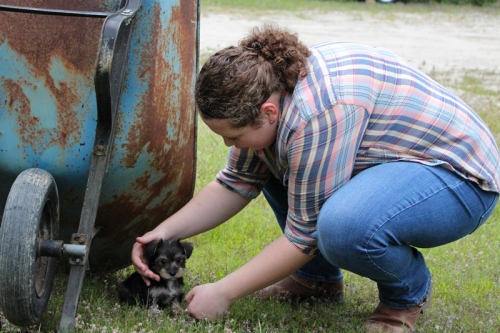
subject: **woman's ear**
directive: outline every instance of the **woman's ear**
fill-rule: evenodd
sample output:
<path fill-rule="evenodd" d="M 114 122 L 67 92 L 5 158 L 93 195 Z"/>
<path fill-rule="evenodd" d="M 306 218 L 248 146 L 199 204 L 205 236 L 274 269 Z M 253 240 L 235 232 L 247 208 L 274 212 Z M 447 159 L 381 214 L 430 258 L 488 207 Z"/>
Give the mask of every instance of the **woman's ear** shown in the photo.
<path fill-rule="evenodd" d="M 272 124 L 278 120 L 279 114 L 280 93 L 275 93 L 270 96 L 262 105 L 260 109 L 262 117 L 267 120 Z"/>

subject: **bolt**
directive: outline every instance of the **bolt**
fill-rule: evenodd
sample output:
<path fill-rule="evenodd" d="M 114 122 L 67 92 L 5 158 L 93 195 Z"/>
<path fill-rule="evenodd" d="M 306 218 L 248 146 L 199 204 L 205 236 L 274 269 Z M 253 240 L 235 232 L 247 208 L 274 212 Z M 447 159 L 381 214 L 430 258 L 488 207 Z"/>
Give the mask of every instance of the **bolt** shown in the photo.
<path fill-rule="evenodd" d="M 134 13 L 133 12 L 132 10 L 126 10 L 122 12 L 121 15 L 129 17 L 130 16 Z"/>
<path fill-rule="evenodd" d="M 85 242 L 85 238 L 83 237 L 78 236 L 74 238 L 74 241 L 79 243 L 80 244 L 84 244 Z"/>
<path fill-rule="evenodd" d="M 77 264 L 81 262 L 82 261 L 81 258 L 75 258 L 75 261 Z"/>

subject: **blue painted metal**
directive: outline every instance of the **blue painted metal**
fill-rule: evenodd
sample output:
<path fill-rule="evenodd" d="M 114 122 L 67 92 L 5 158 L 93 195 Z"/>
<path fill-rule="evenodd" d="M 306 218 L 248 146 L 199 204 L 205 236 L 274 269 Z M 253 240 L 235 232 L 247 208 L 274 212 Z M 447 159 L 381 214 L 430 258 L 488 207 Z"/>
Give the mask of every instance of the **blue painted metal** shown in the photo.
<path fill-rule="evenodd" d="M 91 268 L 118 269 L 130 264 L 130 249 L 136 237 L 151 229 L 180 208 L 191 198 L 194 186 L 196 157 L 196 120 L 192 95 L 198 60 L 199 20 L 199 0 L 144 0 L 135 20 L 111 157 L 103 184 L 95 225 L 103 227 L 92 242 L 90 261 Z M 61 215 L 61 239 L 67 243 L 78 227 L 94 141 L 97 111 L 94 87 L 94 78 L 103 18 L 65 17 L 0 11 L 0 214 L 3 210 L 10 187 L 19 173 L 31 167 L 43 168 L 54 176 L 59 190 Z M 96 0 L 69 5 L 65 0 L 43 1 L 46 8 L 65 9 L 70 5 L 81 7 L 71 10 L 100 11 L 116 11 L 120 3 Z M 16 5 L 29 5 L 30 0 L 15 1 Z"/>

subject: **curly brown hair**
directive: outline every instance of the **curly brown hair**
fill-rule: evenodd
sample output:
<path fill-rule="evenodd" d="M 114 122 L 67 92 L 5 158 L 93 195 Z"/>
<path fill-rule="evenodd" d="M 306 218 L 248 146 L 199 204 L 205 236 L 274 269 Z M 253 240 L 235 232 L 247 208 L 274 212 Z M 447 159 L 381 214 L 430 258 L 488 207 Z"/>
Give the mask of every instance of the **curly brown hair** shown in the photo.
<path fill-rule="evenodd" d="M 261 28 L 255 27 L 247 37 L 239 42 L 238 46 L 227 47 L 211 56 L 203 66 L 197 78 L 195 89 L 195 101 L 202 116 L 209 119 L 229 119 L 231 124 L 237 128 L 248 126 L 258 126 L 260 122 L 260 107 L 273 93 L 286 91 L 292 93 L 300 75 L 306 75 L 304 69 L 307 57 L 311 54 L 309 49 L 299 41 L 298 36 L 274 25 L 265 25 Z"/>

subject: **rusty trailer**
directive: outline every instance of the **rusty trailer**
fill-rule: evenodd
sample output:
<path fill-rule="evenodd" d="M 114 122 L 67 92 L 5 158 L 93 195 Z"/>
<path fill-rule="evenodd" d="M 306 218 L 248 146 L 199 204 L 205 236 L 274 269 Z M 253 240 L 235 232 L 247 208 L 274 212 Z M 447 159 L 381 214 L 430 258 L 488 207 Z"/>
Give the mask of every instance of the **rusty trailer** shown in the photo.
<path fill-rule="evenodd" d="M 130 251 L 136 237 L 146 232 L 179 209 L 192 197 L 195 179 L 196 149 L 196 116 L 192 93 L 198 65 L 199 21 L 199 0 L 94 0 L 78 2 L 55 0 L 0 0 L 0 211 L 3 215 L 0 227 L 0 308 L 8 320 L 21 327 L 39 323 L 49 299 L 57 262 L 63 257 L 70 268 L 59 332 L 72 330 L 86 270 L 115 271 L 130 265 Z"/>

